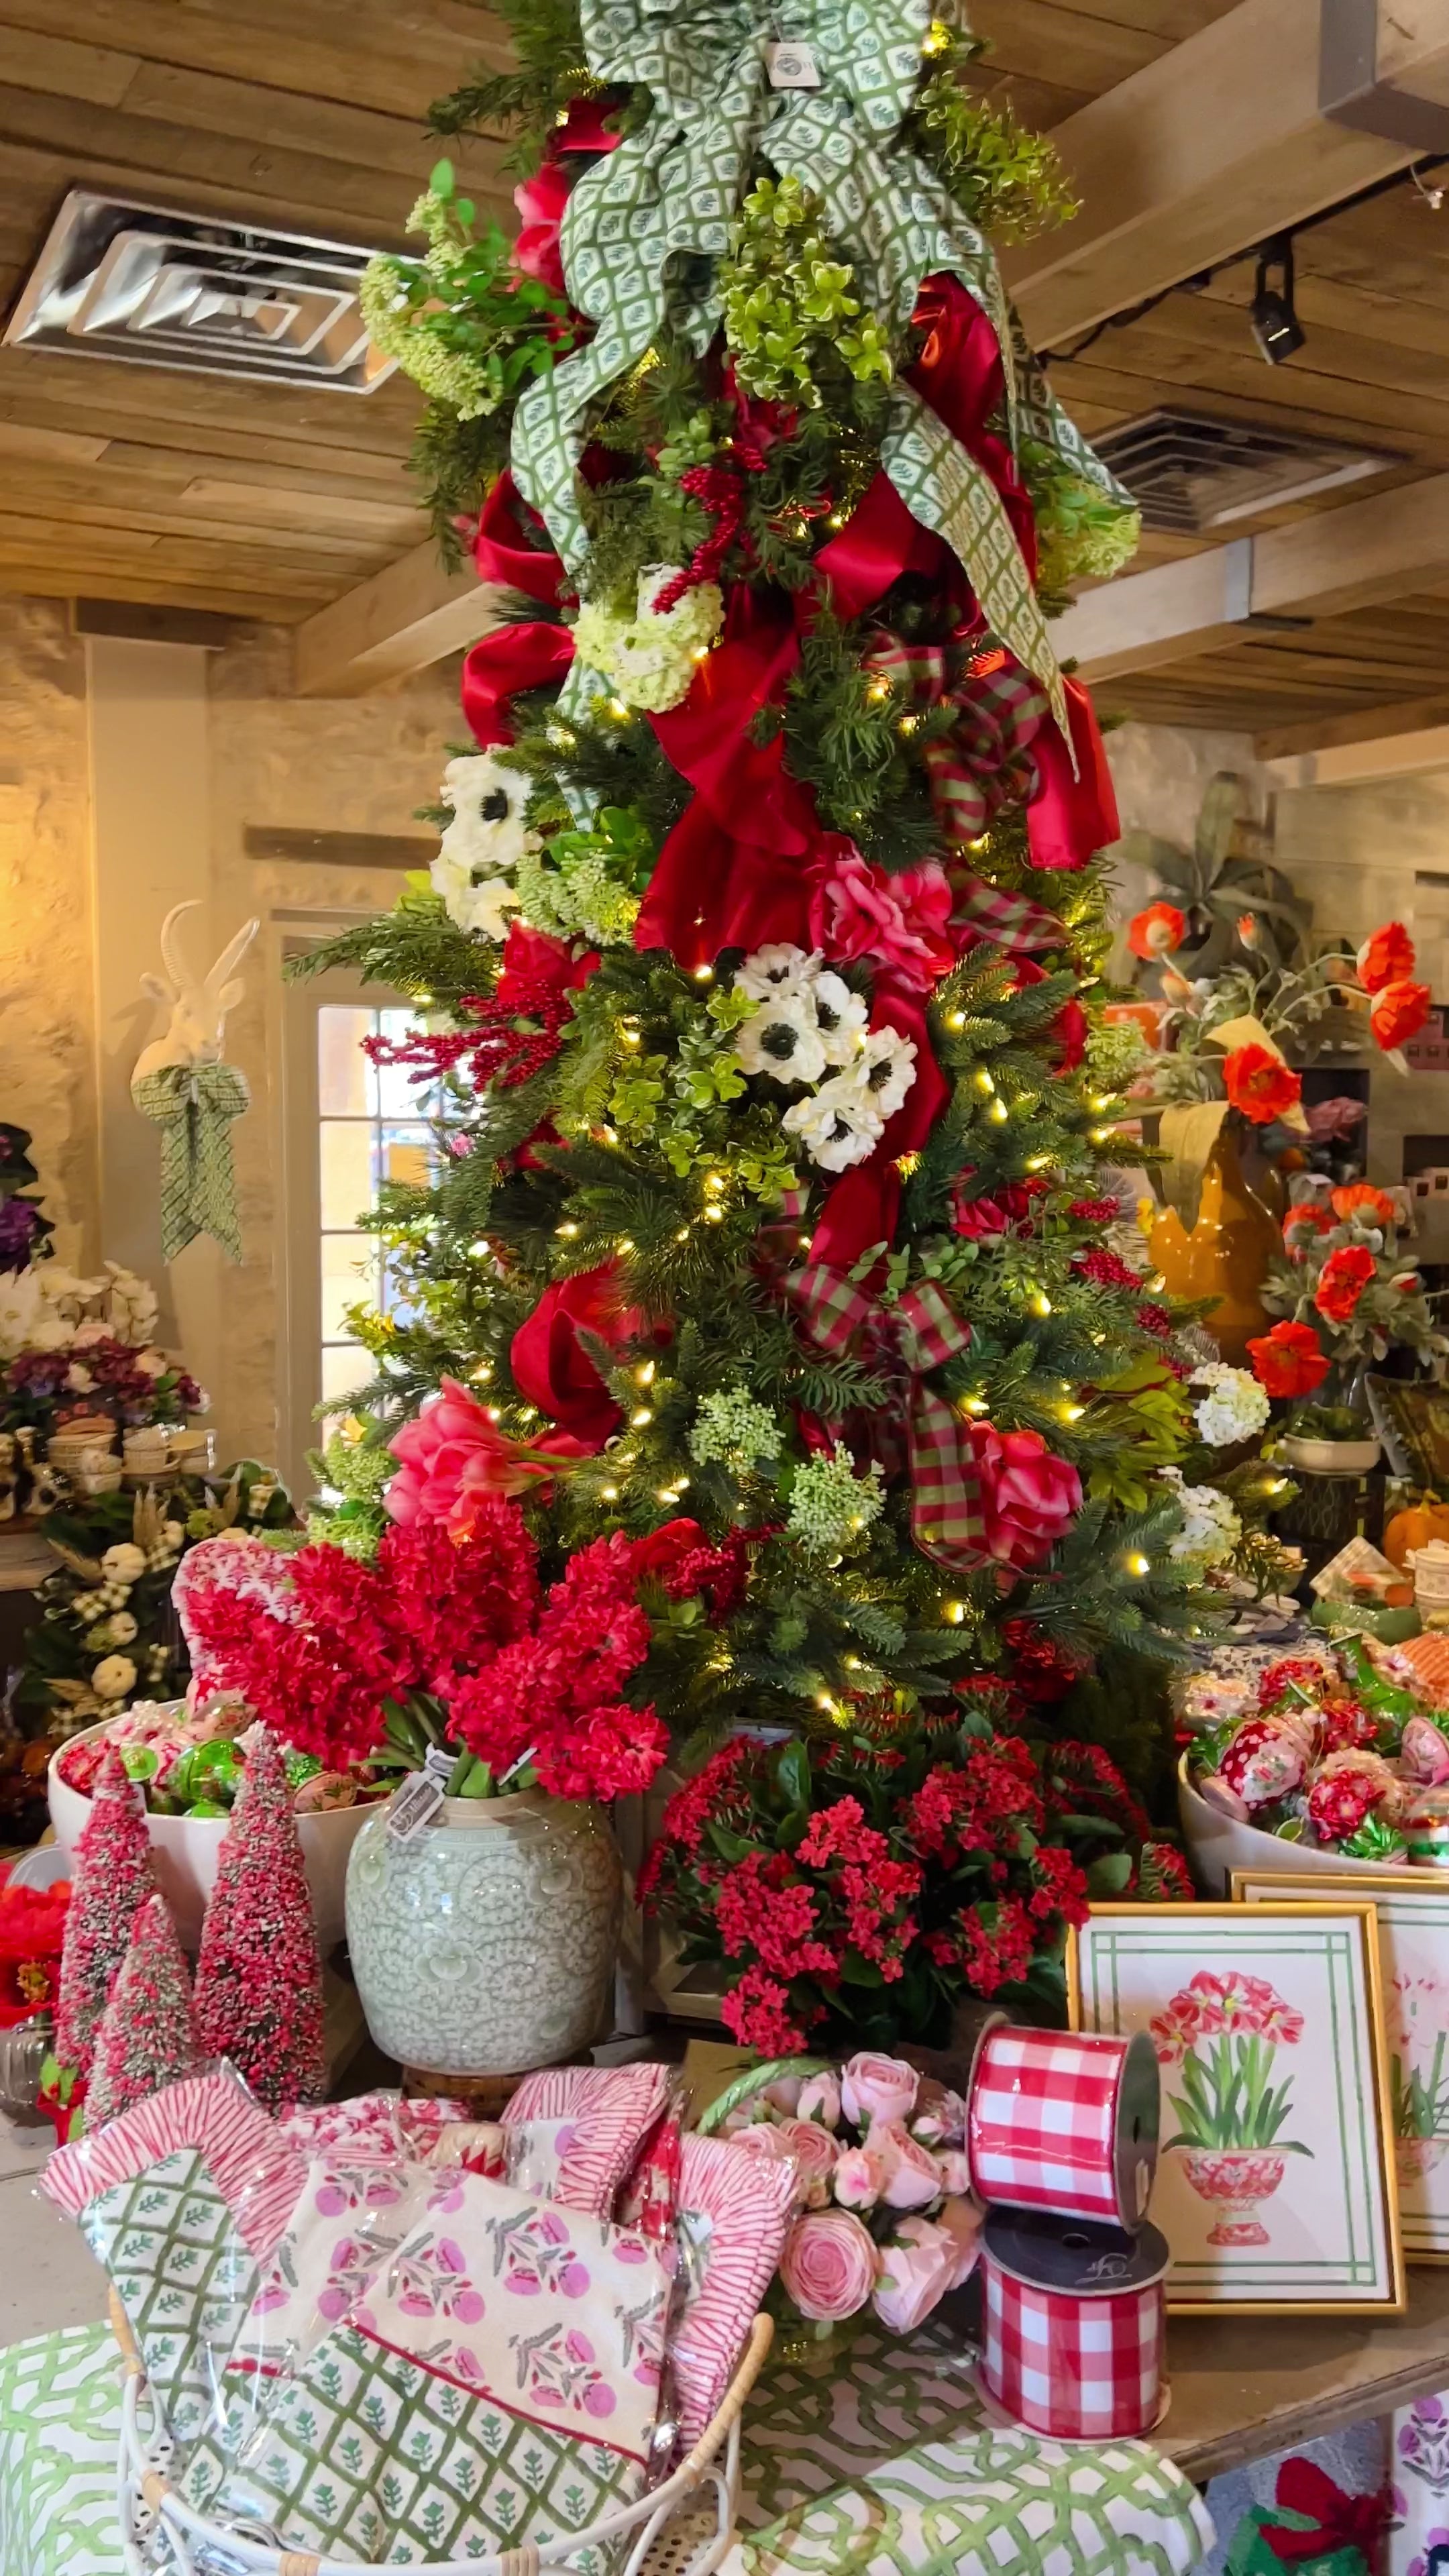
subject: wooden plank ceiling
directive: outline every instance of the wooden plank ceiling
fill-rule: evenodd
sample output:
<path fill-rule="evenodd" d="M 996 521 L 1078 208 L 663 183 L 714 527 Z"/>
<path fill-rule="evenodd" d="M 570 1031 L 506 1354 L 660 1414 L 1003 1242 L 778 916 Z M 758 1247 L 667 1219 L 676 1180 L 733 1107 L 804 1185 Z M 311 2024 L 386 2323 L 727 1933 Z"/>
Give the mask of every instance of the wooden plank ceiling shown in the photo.
<path fill-rule="evenodd" d="M 429 160 L 425 107 L 474 64 L 507 60 L 499 22 L 466 0 L 72 0 L 0 0 L 0 306 L 13 301 L 67 187 L 81 181 L 193 210 L 237 214 L 373 246 L 394 243 Z M 424 532 L 404 464 L 419 397 L 400 377 L 367 398 L 0 349 L 0 589 L 153 602 L 297 623 L 416 546 Z M 1438 221 L 1407 186 L 1301 237 L 1298 300 L 1308 345 L 1282 369 L 1267 368 L 1247 333 L 1251 264 L 1228 271 L 1202 294 L 1175 293 L 1151 313 L 1052 366 L 1057 390 L 1090 433 L 1172 400 L 1224 417 L 1276 421 L 1392 448 L 1400 480 L 1449 465 L 1449 207 Z M 1106 705 L 1130 716 L 1254 728 L 1424 693 L 1449 665 L 1449 597 L 1425 596 L 1106 684 Z M 1048 129 L 1224 14 L 1231 0 L 977 0 L 972 20 L 994 47 L 980 85 L 1009 93 L 1021 117 Z M 457 156 L 472 194 L 507 221 L 509 184 L 498 147 L 480 141 Z M 1188 550 L 1180 541 L 1148 539 L 1144 565 Z M 1291 511 L 1240 524 L 1234 535 L 1281 522 Z"/>

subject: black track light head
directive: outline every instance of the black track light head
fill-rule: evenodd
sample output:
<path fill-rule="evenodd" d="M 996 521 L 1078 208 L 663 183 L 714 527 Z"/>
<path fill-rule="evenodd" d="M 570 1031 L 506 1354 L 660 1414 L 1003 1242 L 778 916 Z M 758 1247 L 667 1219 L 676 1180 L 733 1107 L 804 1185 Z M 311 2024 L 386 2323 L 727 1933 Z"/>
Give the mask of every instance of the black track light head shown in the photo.
<path fill-rule="evenodd" d="M 1292 235 L 1282 236 L 1267 246 L 1259 258 L 1249 315 L 1253 335 L 1263 359 L 1278 366 L 1304 346 L 1306 335 L 1294 307 L 1294 260 Z M 1271 270 L 1280 272 L 1280 284 L 1276 288 L 1269 283 Z"/>

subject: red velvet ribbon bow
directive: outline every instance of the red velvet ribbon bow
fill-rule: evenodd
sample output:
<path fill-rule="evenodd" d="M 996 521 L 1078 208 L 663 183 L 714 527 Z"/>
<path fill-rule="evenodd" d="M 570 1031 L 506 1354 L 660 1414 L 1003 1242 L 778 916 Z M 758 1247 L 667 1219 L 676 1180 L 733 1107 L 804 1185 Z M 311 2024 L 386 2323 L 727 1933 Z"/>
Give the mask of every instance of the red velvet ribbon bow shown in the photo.
<path fill-rule="evenodd" d="M 471 648 L 465 659 L 461 682 L 461 706 L 472 733 L 484 749 L 513 740 L 507 704 L 517 694 L 564 679 L 574 655 L 572 630 L 552 619 L 503 623 Z M 542 530 L 543 520 L 523 502 L 507 469 L 489 490 L 473 542 L 473 561 L 479 580 L 521 593 L 555 610 L 561 605 L 565 586 L 564 568 L 556 552 L 528 543 L 528 526 Z"/>
<path fill-rule="evenodd" d="M 646 1322 L 640 1310 L 624 1304 L 616 1263 L 612 1262 L 551 1284 L 512 1340 L 509 1365 L 521 1396 L 579 1441 L 586 1452 L 598 1452 L 624 1419 L 585 1344 L 585 1334 L 617 1351 L 638 1336 Z"/>

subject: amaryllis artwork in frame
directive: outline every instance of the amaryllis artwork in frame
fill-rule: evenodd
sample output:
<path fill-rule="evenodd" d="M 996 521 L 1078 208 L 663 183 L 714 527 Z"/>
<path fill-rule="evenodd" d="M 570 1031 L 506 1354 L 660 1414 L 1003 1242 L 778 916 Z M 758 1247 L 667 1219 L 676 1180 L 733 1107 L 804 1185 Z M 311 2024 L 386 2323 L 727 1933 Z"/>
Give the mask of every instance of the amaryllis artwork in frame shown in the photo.
<path fill-rule="evenodd" d="M 1405 2299 L 1384 2004 L 1373 1904 L 1314 1900 L 1254 1904 L 1102 1905 L 1070 1937 L 1066 1977 L 1073 2028 L 1149 2035 L 1157 2052 L 1163 2089 L 1162 2140 L 1150 2215 L 1172 2248 L 1166 2302 L 1175 2311 L 1401 2313 Z"/>
<path fill-rule="evenodd" d="M 1376 1911 L 1389 2076 L 1391 2150 L 1397 2177 L 1405 2256 L 1410 2263 L 1449 2263 L 1449 1885 L 1435 1872 L 1418 1868 L 1398 1871 L 1380 1868 L 1334 1878 L 1335 1895 L 1373 1902 Z M 1251 1904 L 1301 1902 L 1306 1888 L 1302 1878 L 1241 1871 L 1231 1874 L 1234 1900 Z"/>

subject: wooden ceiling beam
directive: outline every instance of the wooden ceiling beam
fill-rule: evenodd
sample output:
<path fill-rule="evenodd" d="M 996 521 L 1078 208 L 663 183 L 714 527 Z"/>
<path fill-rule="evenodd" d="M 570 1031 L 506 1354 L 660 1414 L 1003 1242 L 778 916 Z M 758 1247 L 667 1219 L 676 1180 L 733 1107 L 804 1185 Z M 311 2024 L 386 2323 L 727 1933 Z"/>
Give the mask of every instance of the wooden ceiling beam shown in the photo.
<path fill-rule="evenodd" d="M 441 564 L 434 543 L 427 541 L 315 613 L 300 626 L 295 642 L 294 681 L 300 696 L 351 697 L 422 669 L 473 643 L 496 623 L 496 589 L 480 583 L 470 564 L 452 573 Z"/>
<path fill-rule="evenodd" d="M 1320 107 L 1320 11 L 1305 0 L 1239 0 L 1239 6 L 1074 112 L 1052 135 L 1082 208 L 1071 224 L 1006 254 L 1002 267 L 1033 345 L 1048 351 L 1156 293 L 1347 197 L 1412 160 L 1411 146 L 1326 119 Z M 1378 69 L 1403 93 L 1432 100 L 1449 68 L 1449 0 L 1378 0 Z"/>
<path fill-rule="evenodd" d="M 1259 732 L 1255 736 L 1255 752 L 1263 762 L 1277 762 L 1394 741 L 1449 725 L 1449 690 L 1442 690 L 1392 703 L 1360 709 L 1344 715 L 1329 715 Z"/>
<path fill-rule="evenodd" d="M 1449 721 L 1436 725 L 1374 736 L 1270 760 L 1264 764 L 1274 785 L 1285 789 L 1365 784 L 1449 768 Z"/>
<path fill-rule="evenodd" d="M 1090 591 L 1057 622 L 1053 637 L 1059 655 L 1073 658 L 1085 677 L 1097 680 L 1174 664 L 1203 653 L 1263 639 L 1272 630 L 1252 621 L 1276 618 L 1317 618 L 1356 611 L 1449 581 L 1449 473 L 1392 490 Z"/>

